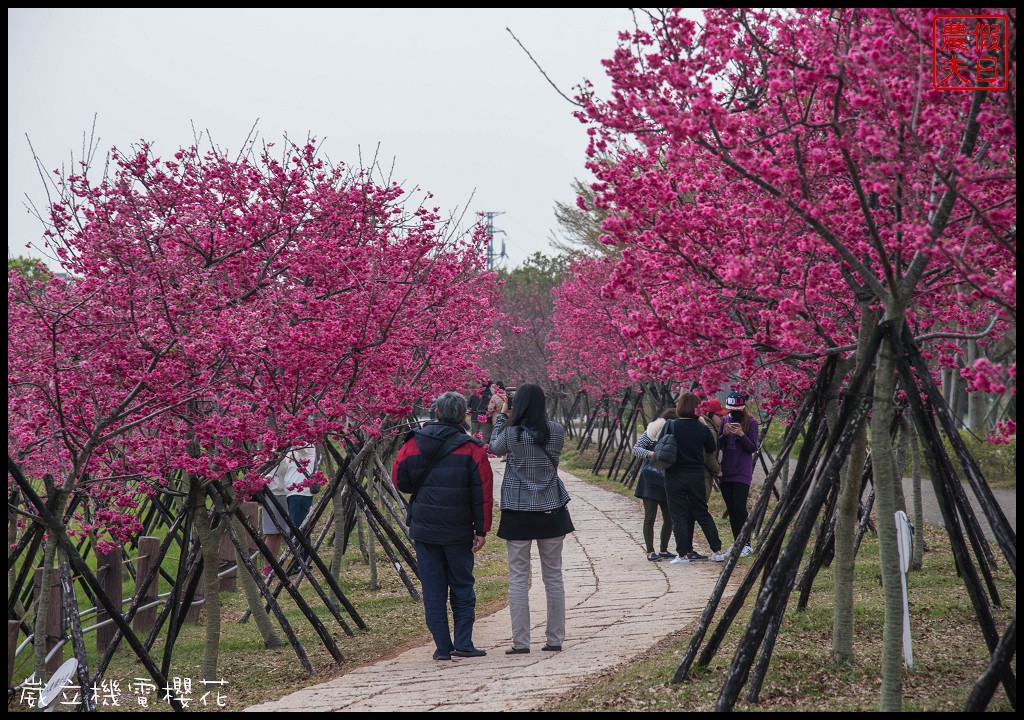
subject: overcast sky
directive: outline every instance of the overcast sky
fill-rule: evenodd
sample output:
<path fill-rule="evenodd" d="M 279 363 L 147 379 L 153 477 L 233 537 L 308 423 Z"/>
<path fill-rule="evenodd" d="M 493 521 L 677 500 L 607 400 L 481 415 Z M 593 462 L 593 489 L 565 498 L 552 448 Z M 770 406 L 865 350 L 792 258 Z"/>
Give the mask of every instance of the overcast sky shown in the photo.
<path fill-rule="evenodd" d="M 211 9 L 8 9 L 9 255 L 39 255 L 25 246 L 39 241 L 42 226 L 24 210 L 26 195 L 42 208 L 46 197 L 28 145 L 30 140 L 45 169 L 52 170 L 81 155 L 83 136 L 95 122 L 101 152 L 146 139 L 162 158 L 194 142 L 193 128 L 207 130 L 220 148 L 237 151 L 255 122 L 261 139 L 278 142 L 284 133 L 301 142 L 309 133 L 323 139 L 324 152 L 331 160 L 357 166 L 376 155 L 404 187 L 431 191 L 444 216 L 458 211 L 503 213 L 495 218 L 497 250 L 504 239 L 509 268 L 538 251 L 551 254 L 555 202 L 573 202 L 572 179 L 589 179 L 584 167 L 585 128 L 571 116 L 573 107 L 556 92 L 507 30 L 511 30 L 566 96 L 586 77 L 602 92 L 608 87 L 600 61 L 614 53 L 617 32 L 633 26 L 628 9 L 348 9 L 315 10 Z"/>

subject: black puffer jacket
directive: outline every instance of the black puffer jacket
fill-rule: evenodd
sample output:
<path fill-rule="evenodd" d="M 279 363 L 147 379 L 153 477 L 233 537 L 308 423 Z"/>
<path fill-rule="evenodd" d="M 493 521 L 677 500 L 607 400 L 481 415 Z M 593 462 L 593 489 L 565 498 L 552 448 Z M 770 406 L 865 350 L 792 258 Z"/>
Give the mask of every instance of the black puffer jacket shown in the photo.
<path fill-rule="evenodd" d="M 435 464 L 428 477 L 423 480 L 409 508 L 409 529 L 411 539 L 434 544 L 451 544 L 472 542 L 474 535 L 485 536 L 492 526 L 493 476 L 487 454 L 480 442 L 465 433 L 461 427 L 448 423 L 434 422 L 408 432 L 393 465 L 392 480 L 398 491 L 412 494 L 421 476 L 449 440 L 451 450 Z"/>

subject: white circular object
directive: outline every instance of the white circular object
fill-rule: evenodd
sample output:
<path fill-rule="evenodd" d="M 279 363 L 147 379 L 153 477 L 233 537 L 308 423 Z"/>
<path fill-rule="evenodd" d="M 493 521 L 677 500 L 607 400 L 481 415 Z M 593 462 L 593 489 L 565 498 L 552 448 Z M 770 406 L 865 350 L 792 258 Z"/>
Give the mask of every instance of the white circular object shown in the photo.
<path fill-rule="evenodd" d="M 73 677 L 77 669 L 78 663 L 76 658 L 72 657 L 63 663 L 55 672 L 40 693 L 37 707 L 44 708 L 50 704 L 59 694 L 64 688 L 68 680 Z"/>

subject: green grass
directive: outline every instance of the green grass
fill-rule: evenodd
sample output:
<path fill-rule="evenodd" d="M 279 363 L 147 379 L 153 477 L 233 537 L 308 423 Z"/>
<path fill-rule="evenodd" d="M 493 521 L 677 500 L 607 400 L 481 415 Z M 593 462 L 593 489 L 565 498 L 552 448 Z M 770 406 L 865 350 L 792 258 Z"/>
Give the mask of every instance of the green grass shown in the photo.
<path fill-rule="evenodd" d="M 884 618 L 877 539 L 868 533 L 861 546 L 855 570 L 855 660 L 852 666 L 834 667 L 831 658 L 834 606 L 832 569 L 826 567 L 816 577 L 807 609 L 797 611 L 795 594 L 790 599 L 758 703 L 745 703 L 745 687 L 734 710 L 796 712 L 877 712 L 879 703 L 882 622 Z M 987 666 L 989 654 L 963 582 L 957 575 L 947 536 L 942 529 L 929 526 L 925 531 L 927 547 L 922 570 L 911 573 L 908 578 L 915 672 L 904 676 L 904 710 L 918 712 L 961 711 L 975 681 Z M 613 711 L 637 712 L 713 711 L 753 606 L 752 594 L 727 632 L 725 640 L 707 666 L 693 665 L 685 681 L 675 686 L 670 682 L 690 643 L 693 628 L 682 628 L 624 669 L 590 680 L 586 685 L 547 709 L 554 712 Z M 994 572 L 1003 605 L 992 609 L 1000 633 L 1015 616 L 1016 580 L 1003 561 Z M 566 471 L 625 496 L 633 493 L 622 485 L 590 474 L 594 456 L 566 453 Z M 730 535 L 720 496 L 712 497 L 709 506 L 724 539 Z M 1012 712 L 1004 690 L 998 688 L 987 710 Z M 724 605 L 718 611 L 704 639 L 705 643 L 720 619 Z M 744 573 L 753 561 L 751 557 L 740 561 L 737 572 Z"/>
<path fill-rule="evenodd" d="M 341 587 L 370 628 L 348 637 L 306 583 L 303 592 L 336 641 L 346 660 L 336 664 L 290 598 L 282 604 L 315 669 L 315 676 L 306 676 L 290 646 L 266 650 L 253 623 L 237 623 L 246 608 L 242 592 L 220 594 L 224 604 L 219 675 L 229 681 L 220 691 L 227 706 L 191 704 L 190 711 L 238 711 L 252 704 L 268 701 L 429 641 L 420 605 L 412 599 L 382 552 L 377 553 L 380 588 L 369 589 L 369 568 L 358 550 L 355 532 L 345 562 Z M 829 657 L 832 628 L 832 570 L 819 572 L 808 608 L 798 613 L 790 602 L 759 704 L 736 706 L 739 710 L 877 712 L 883 614 L 876 537 L 866 535 L 855 570 L 855 662 L 851 667 L 833 668 Z M 959 711 L 989 657 L 963 583 L 956 575 L 947 538 L 940 529 L 926 528 L 928 546 L 923 569 L 910 575 L 915 671 L 904 679 L 905 711 Z M 689 678 L 675 686 L 670 681 L 689 643 L 692 628 L 682 628 L 620 671 L 593 678 L 548 711 L 712 711 L 750 611 L 749 598 L 718 652 L 706 667 L 693 666 Z M 507 597 L 505 544 L 492 533 L 476 562 L 478 617 L 504 607 Z M 107 674 L 107 679 L 121 683 L 122 705 L 99 708 L 110 711 L 167 711 L 167 705 L 154 697 L 148 707 L 139 707 L 127 684 L 146 674 L 132 652 L 123 646 Z M 170 677 L 190 678 L 197 687 L 205 632 L 202 624 L 186 624 L 175 646 Z M 632 497 L 632 489 L 589 473 L 594 453 L 581 456 L 570 450 L 563 455 L 563 469 L 622 496 Z M 1002 563 L 995 571 L 1003 605 L 993 609 L 1000 632 L 1015 615 L 1016 580 Z M 719 495 L 709 503 L 723 538 L 731 537 Z M 1001 688 L 988 707 L 993 711 L 1011 711 Z M 95 637 L 86 636 L 91 665 L 96 664 Z M 24 678 L 21 657 L 15 667 L 15 682 Z M 159 664 L 163 648 L 159 641 L 151 653 Z M 752 558 L 740 560 L 739 573 L 750 567 Z M 9 710 L 27 711 L 16 697 Z"/>
<path fill-rule="evenodd" d="M 205 613 L 201 611 L 198 623 L 186 623 L 175 644 L 169 679 L 191 680 L 194 698 L 189 711 L 239 711 L 248 706 L 278 698 L 303 687 L 316 684 L 360 666 L 430 641 L 424 622 L 422 604 L 413 600 L 383 551 L 376 551 L 378 588 L 370 590 L 370 568 L 359 549 L 357 535 L 353 532 L 343 568 L 342 590 L 369 628 L 362 631 L 343 609 L 342 616 L 355 635 L 348 636 L 306 581 L 301 587 L 304 599 L 312 606 L 345 657 L 341 664 L 334 661 L 311 625 L 292 600 L 283 594 L 278 598 L 316 673 L 307 677 L 290 645 L 271 650 L 265 649 L 254 622 L 238 623 L 248 606 L 241 590 L 220 593 L 223 602 L 219 673 L 227 685 L 206 687 L 226 697 L 226 706 L 218 708 L 211 694 L 204 705 L 199 702 L 200 674 L 205 638 Z M 507 597 L 507 570 L 505 544 L 491 532 L 483 550 L 477 554 L 475 567 L 478 616 L 483 616 L 504 607 Z M 149 678 L 137 657 L 123 642 L 104 678 L 119 683 L 120 705 L 99 707 L 103 711 L 166 712 L 170 707 L 155 694 L 150 694 L 147 707 L 138 706 L 135 678 Z M 31 671 L 31 647 L 15 660 L 14 683 L 21 682 Z M 85 639 L 91 672 L 98 661 L 95 633 L 86 633 Z M 150 652 L 158 666 L 162 663 L 165 633 Z M 17 712 L 30 710 L 16 695 L 8 710 Z M 71 648 L 65 647 L 64 658 L 71 658 Z M 89 605 L 80 592 L 80 606 Z M 161 580 L 161 591 L 167 591 L 167 583 Z M 280 639 L 286 640 L 275 622 Z"/>

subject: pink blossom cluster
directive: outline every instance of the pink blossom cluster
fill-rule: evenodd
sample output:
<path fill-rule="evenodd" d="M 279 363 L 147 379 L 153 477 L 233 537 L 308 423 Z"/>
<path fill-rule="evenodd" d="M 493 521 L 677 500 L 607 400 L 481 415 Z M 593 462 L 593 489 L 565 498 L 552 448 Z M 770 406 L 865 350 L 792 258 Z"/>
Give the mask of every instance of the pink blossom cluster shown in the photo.
<path fill-rule="evenodd" d="M 977 392 L 1001 394 L 1007 390 L 1005 383 L 1004 369 L 986 358 L 977 358 L 972 367 L 961 369 L 961 375 L 968 381 L 967 392 Z M 1015 394 L 1015 386 L 1011 389 Z M 1013 368 L 1015 372 L 1015 362 Z"/>
<path fill-rule="evenodd" d="M 612 90 L 603 98 L 586 86 L 577 116 L 589 132 L 588 167 L 594 175 L 592 206 L 580 198 L 580 207 L 608 215 L 601 226 L 608 259 L 580 264 L 560 289 L 552 350 L 560 378 L 579 371 L 591 385 L 614 386 L 625 379 L 693 380 L 707 392 L 741 384 L 768 411 L 798 403 L 827 353 L 852 359 L 862 327 L 883 319 L 908 324 L 928 355 L 955 368 L 959 354 L 937 344 L 963 345 L 965 337 L 980 337 L 990 346 L 1015 325 L 1015 107 L 1011 93 L 935 91 L 929 67 L 934 9 L 889 8 L 766 10 L 711 8 L 700 26 L 671 9 L 620 35 L 618 49 L 604 62 Z M 1008 371 L 994 367 L 967 371 L 977 390 L 999 392 L 1006 387 L 990 380 Z"/>
<path fill-rule="evenodd" d="M 89 493 L 104 510 L 95 524 L 119 541 L 139 528 L 131 522 L 131 507 L 114 496 L 150 491 L 176 477 L 231 481 L 243 498 L 262 487 L 284 448 L 308 442 L 377 436 L 431 397 L 483 374 L 479 362 L 498 348 L 498 286 L 483 264 L 483 227 L 457 232 L 439 213 L 396 184 L 376 184 L 371 172 L 325 162 L 312 139 L 304 145 L 286 143 L 278 160 L 269 144 L 259 152 L 251 145 L 238 155 L 187 148 L 161 160 L 146 142 L 124 153 L 114 148 L 108 173 L 97 183 L 86 172 L 57 178 L 58 196 L 50 211 L 47 245 L 73 279 L 32 287 L 12 274 L 9 278 L 9 452 L 31 478 L 53 473 L 64 489 Z M 115 477 L 116 483 L 82 482 Z"/>

